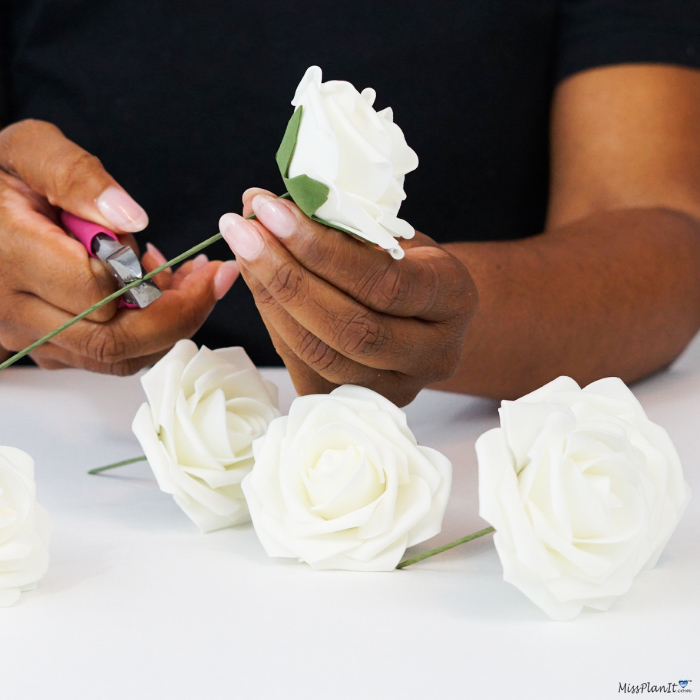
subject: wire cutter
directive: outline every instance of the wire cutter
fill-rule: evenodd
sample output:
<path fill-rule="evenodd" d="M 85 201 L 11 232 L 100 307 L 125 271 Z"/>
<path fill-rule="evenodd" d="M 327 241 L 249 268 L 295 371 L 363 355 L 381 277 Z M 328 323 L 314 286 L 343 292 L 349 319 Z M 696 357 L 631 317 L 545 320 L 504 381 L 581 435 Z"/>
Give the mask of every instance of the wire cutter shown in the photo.
<path fill-rule="evenodd" d="M 129 246 L 122 245 L 113 232 L 95 223 L 77 217 L 63 210 L 59 216 L 65 229 L 84 245 L 89 254 L 105 263 L 121 287 L 143 277 L 144 271 L 137 256 Z M 119 306 L 127 308 L 145 308 L 163 294 L 153 281 L 147 280 L 128 291 L 119 299 Z"/>

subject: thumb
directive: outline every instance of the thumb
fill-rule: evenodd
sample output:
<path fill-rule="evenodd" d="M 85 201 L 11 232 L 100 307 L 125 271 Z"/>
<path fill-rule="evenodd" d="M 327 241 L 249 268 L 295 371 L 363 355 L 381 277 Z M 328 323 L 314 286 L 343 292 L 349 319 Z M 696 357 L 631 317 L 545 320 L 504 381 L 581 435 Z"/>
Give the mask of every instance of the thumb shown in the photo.
<path fill-rule="evenodd" d="M 37 120 L 24 120 L 11 125 L 0 131 L 0 168 L 18 177 L 36 192 L 44 197 L 52 204 L 80 217 L 93 221 L 117 232 L 136 232 L 146 227 L 148 223 L 147 214 L 116 182 L 106 171 L 98 159 L 65 137 L 57 127 L 50 123 Z"/>

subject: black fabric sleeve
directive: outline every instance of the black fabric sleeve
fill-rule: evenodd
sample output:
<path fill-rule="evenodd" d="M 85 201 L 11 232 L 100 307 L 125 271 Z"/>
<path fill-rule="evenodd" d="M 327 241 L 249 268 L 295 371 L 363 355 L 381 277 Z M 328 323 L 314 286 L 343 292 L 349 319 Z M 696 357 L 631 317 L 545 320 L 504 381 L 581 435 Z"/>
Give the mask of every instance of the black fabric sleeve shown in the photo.
<path fill-rule="evenodd" d="M 556 79 L 559 81 L 577 72 L 592 68 L 623 63 L 663 63 L 700 68 L 700 0 L 563 0 L 560 4 Z"/>
<path fill-rule="evenodd" d="M 11 32 L 9 0 L 0 0 L 0 128 L 8 123 L 9 119 L 9 70 L 10 36 Z"/>

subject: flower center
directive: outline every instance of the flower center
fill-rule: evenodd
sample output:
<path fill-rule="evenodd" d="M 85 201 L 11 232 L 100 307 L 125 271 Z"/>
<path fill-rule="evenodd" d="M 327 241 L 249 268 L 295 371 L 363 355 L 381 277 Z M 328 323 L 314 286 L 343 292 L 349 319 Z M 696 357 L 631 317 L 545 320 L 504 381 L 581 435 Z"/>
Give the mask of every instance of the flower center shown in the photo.
<path fill-rule="evenodd" d="M 372 503 L 384 492 L 383 472 L 369 460 L 363 448 L 352 444 L 342 449 L 325 449 L 315 463 L 307 470 L 303 478 L 313 511 L 326 519 L 332 519 L 340 517 Z"/>

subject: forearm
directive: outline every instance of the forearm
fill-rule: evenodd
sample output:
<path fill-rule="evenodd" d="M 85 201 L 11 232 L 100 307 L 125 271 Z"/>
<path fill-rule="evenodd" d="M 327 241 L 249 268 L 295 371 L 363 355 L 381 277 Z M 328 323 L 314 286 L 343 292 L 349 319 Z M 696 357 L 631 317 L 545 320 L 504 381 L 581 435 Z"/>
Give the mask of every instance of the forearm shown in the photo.
<path fill-rule="evenodd" d="M 505 242 L 457 243 L 446 246 L 469 268 L 479 292 L 480 309 L 467 330 L 461 362 L 455 376 L 433 388 L 499 398 L 515 398 L 562 374 L 570 375 L 583 385 L 603 376 L 618 376 L 630 383 L 667 365 L 679 354 L 700 327 L 700 224 L 690 217 L 660 208 L 603 212 L 532 238 Z"/>

